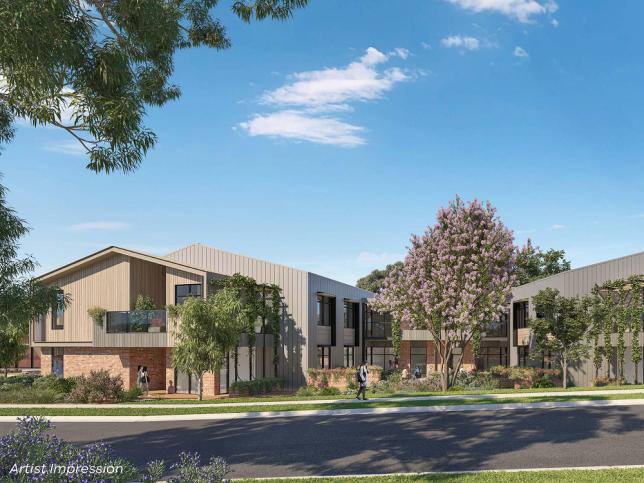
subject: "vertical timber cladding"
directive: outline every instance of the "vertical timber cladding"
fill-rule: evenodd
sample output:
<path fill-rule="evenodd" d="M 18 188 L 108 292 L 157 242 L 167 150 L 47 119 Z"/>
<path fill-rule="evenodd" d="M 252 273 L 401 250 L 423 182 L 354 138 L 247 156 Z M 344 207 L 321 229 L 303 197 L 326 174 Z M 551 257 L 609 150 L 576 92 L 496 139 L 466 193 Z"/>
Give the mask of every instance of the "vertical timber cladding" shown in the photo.
<path fill-rule="evenodd" d="M 45 342 L 92 343 L 93 335 L 94 326 L 86 311 L 93 306 L 98 306 L 110 311 L 121 311 L 130 309 L 130 270 L 129 257 L 121 254 L 112 254 L 81 267 L 56 279 L 47 280 L 46 284 L 59 286 L 71 299 L 70 304 L 66 307 L 64 315 L 64 328 L 60 330 L 51 330 L 51 312 L 47 316 L 45 326 Z"/>
<path fill-rule="evenodd" d="M 344 300 L 347 299 L 358 303 L 359 315 L 357 319 L 358 325 L 364 320 L 363 311 L 366 305 L 360 302 L 375 295 L 371 292 L 337 281 L 312 273 L 308 273 L 309 307 L 308 321 L 309 325 L 309 333 L 316 334 L 316 302 L 318 293 L 327 294 L 336 298 L 335 331 L 337 335 L 334 346 L 331 348 L 330 367 L 339 367 L 344 365 Z M 307 343 L 309 360 L 308 358 L 309 367 L 317 367 L 317 341 L 311 340 Z M 362 353 L 362 341 L 358 340 L 355 346 L 354 353 L 355 362 L 358 363 Z M 355 331 L 362 333 L 358 327 Z"/>
<path fill-rule="evenodd" d="M 635 254 L 578 268 L 557 274 L 517 287 L 513 288 L 513 301 L 530 300 L 529 308 L 530 316 L 535 317 L 534 309 L 531 299 L 541 290 L 548 288 L 557 289 L 563 295 L 568 297 L 585 295 L 590 293 L 595 284 L 601 284 L 609 280 L 615 280 L 638 274 L 644 274 L 644 251 Z M 569 371 L 572 381 L 578 386 L 591 385 L 594 377 L 594 367 L 590 359 L 581 363 Z M 512 309 L 510 313 L 509 334 L 511 345 L 510 357 L 512 366 L 517 364 L 517 348 L 513 345 L 514 315 Z M 625 358 L 626 374 L 631 374 L 634 369 L 630 360 L 630 338 L 626 337 L 627 351 Z M 638 369 L 639 379 L 643 377 L 644 362 L 640 362 Z"/>
<path fill-rule="evenodd" d="M 308 286 L 307 272 L 300 270 L 224 251 L 199 244 L 194 244 L 167 255 L 168 259 L 207 270 L 210 278 L 215 278 L 219 275 L 229 276 L 237 273 L 254 278 L 258 283 L 275 284 L 281 287 L 283 299 L 283 318 L 281 326 L 278 376 L 284 379 L 288 387 L 296 387 L 305 384 L 305 376 L 310 360 L 315 361 L 316 350 L 315 341 L 310 341 Z"/>

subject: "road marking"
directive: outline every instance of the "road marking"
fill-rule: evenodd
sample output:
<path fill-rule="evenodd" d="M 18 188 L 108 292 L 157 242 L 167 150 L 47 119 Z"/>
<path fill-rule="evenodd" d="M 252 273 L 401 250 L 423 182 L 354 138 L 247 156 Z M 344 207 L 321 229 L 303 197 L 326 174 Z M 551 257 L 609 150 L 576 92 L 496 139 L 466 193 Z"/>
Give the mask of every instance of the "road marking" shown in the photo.
<path fill-rule="evenodd" d="M 391 407 L 321 410 L 271 411 L 204 414 L 153 415 L 147 416 L 45 416 L 51 422 L 146 422 L 243 419 L 337 416 L 404 414 L 487 411 L 569 408 L 592 407 L 644 406 L 644 399 L 626 399 L 624 400 L 593 400 L 571 401 L 535 402 L 530 403 L 472 404 L 445 406 Z M 0 416 L 0 422 L 15 422 L 19 416 Z"/>

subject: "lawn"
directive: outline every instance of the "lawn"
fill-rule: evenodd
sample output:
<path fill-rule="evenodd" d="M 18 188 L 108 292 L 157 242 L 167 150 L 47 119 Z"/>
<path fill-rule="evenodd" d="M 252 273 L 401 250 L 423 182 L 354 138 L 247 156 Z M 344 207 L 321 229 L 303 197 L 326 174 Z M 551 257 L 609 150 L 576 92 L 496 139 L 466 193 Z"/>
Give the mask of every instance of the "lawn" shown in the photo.
<path fill-rule="evenodd" d="M 536 402 L 587 401 L 605 401 L 621 399 L 643 399 L 643 394 L 603 395 L 581 394 L 572 394 L 565 396 L 537 396 L 518 399 L 510 397 L 493 399 L 483 398 L 432 400 L 378 401 L 354 402 L 338 402 L 323 404 L 289 404 L 287 400 L 282 404 L 275 405 L 268 407 L 259 405 L 238 407 L 211 407 L 189 406 L 178 408 L 151 407 L 131 408 L 127 407 L 119 408 L 57 408 L 44 406 L 39 408 L 0 408 L 0 416 L 58 416 L 142 416 L 165 415 L 212 414 L 276 411 L 337 410 L 347 409 L 370 408 L 420 407 L 483 404 L 496 404 L 513 403 L 520 404 Z"/>
<path fill-rule="evenodd" d="M 560 387 L 550 388 L 512 389 L 476 390 L 437 392 L 409 392 L 381 393 L 369 392 L 368 397 L 374 398 L 414 397 L 435 396 L 444 396 L 492 394 L 514 394 L 542 392 L 571 392 L 611 390 L 621 390 L 644 389 L 644 384 L 640 385 L 620 385 L 596 387 L 585 387 L 581 388 L 575 387 L 564 389 Z M 329 400 L 337 400 L 344 399 L 351 400 L 356 396 L 352 394 L 317 396 L 277 395 L 268 395 L 252 397 L 242 397 L 218 399 L 208 399 L 201 401 L 193 399 L 165 399 L 143 400 L 137 401 L 146 404 L 218 404 L 222 403 L 284 401 Z"/>
<path fill-rule="evenodd" d="M 622 483 L 637 482 L 644 481 L 644 469 L 611 469 L 607 470 L 573 470 L 551 471 L 491 472 L 486 472 L 455 474 L 400 475 L 392 476 L 325 478 L 305 478 L 294 480 L 298 483 L 412 483 L 421 482 L 462 483 L 539 483 L 562 482 L 589 483 L 601 483 L 615 481 Z M 276 483 L 288 481 L 284 479 L 266 480 L 261 480 L 261 483 Z M 260 480 L 235 480 L 247 483 Z"/>

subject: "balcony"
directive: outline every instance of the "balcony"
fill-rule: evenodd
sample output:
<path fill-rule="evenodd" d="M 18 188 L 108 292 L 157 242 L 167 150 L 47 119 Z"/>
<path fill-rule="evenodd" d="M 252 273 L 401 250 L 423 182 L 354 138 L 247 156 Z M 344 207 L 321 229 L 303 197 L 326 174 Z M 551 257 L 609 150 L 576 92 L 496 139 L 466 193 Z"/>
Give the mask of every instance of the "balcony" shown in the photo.
<path fill-rule="evenodd" d="M 105 332 L 109 334 L 136 333 L 165 333 L 167 325 L 167 316 L 165 310 L 153 310 L 149 311 L 115 311 L 107 312 Z"/>
<path fill-rule="evenodd" d="M 532 330 L 529 328 L 520 328 L 516 330 L 515 335 L 516 338 L 515 343 L 516 346 L 529 346 L 532 333 Z"/>
<path fill-rule="evenodd" d="M 508 334 L 508 321 L 503 319 L 491 321 L 484 330 L 484 338 L 507 338 Z"/>

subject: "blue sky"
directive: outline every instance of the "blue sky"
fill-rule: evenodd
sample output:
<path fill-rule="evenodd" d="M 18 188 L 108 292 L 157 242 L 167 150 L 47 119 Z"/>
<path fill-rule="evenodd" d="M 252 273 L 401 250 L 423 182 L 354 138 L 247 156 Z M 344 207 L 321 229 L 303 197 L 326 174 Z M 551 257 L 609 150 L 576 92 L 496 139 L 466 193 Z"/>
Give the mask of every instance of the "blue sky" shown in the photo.
<path fill-rule="evenodd" d="M 312 0 L 309 8 L 297 12 L 290 22 L 245 25 L 220 8 L 218 12 L 229 28 L 234 47 L 224 53 L 200 49 L 177 54 L 175 82 L 182 86 L 182 99 L 150 112 L 146 124 L 157 132 L 159 142 L 135 174 L 96 175 L 84 169 L 85 161 L 67 135 L 54 129 L 19 126 L 15 140 L 0 156 L 0 166 L 11 204 L 33 229 L 23 242 L 24 251 L 37 257 L 43 272 L 111 244 L 162 254 L 194 242 L 306 269 L 351 283 L 372 269 L 403 257 L 410 233 L 419 233 L 434 221 L 436 210 L 455 196 L 490 200 L 521 245 L 528 236 L 543 248 L 562 248 L 575 267 L 643 250 L 644 233 L 644 72 L 639 35 L 644 6 L 640 1 L 607 2 L 526 0 L 431 0 L 384 1 Z"/>

